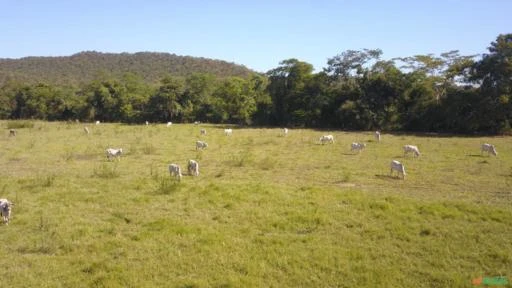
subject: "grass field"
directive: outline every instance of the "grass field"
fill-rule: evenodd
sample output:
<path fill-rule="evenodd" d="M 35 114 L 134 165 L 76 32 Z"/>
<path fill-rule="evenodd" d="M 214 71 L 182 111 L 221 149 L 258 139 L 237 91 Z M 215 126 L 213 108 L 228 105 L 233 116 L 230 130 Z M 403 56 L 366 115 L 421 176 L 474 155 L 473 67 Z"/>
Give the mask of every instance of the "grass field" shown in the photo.
<path fill-rule="evenodd" d="M 234 128 L 233 136 L 224 136 L 223 126 L 190 124 L 135 126 L 116 124 L 87 125 L 92 133 L 85 135 L 82 124 L 33 122 L 33 127 L 19 128 L 16 137 L 9 137 L 8 128 L 13 122 L 2 121 L 0 140 L 0 197 L 15 202 L 10 225 L 0 227 L 0 280 L 5 287 L 471 287 L 473 278 L 504 276 L 512 283 L 512 137 L 459 137 L 382 134 L 382 142 L 376 143 L 371 132 L 318 131 L 292 128 L 287 136 L 280 135 L 280 129 Z M 393 158 L 405 164 L 407 175 L 405 181 L 389 176 L 389 163 Z M 120 161 L 107 162 L 104 151 L 108 147 L 122 147 L 125 153 Z M 185 174 L 179 183 L 170 178 L 167 167 L 170 162 L 180 164 Z M 404 144 L 417 145 L 422 153 L 418 159 L 404 158 L 401 148 Z M 498 157 L 481 156 L 479 146 L 487 141 L 497 146 Z M 186 175 L 187 159 L 196 159 L 200 166 L 200 177 Z M 367 142 L 367 148 L 360 155 L 350 152 L 350 142 Z M 334 134 L 335 144 L 320 145 L 317 140 L 324 134 Z M 210 145 L 203 151 L 195 151 L 195 141 L 202 139 Z M 206 128 L 208 135 L 199 135 L 200 128 Z"/>

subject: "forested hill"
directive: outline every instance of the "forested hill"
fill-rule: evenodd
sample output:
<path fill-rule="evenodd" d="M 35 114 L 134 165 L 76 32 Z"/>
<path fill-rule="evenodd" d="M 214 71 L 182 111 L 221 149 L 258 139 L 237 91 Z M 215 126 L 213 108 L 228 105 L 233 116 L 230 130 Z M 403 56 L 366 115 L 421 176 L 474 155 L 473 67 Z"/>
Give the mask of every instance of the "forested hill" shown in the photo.
<path fill-rule="evenodd" d="M 253 72 L 244 66 L 219 60 L 186 56 L 179 56 L 174 54 L 149 52 L 129 53 L 104 53 L 87 51 L 75 54 L 71 56 L 59 57 L 27 57 L 19 59 L 0 59 L 0 86 L 8 79 L 14 78 L 27 83 L 45 82 L 49 84 L 68 85 L 75 85 L 88 82 L 98 76 L 105 73 L 116 77 L 130 71 L 140 76 L 148 83 L 156 82 L 167 74 L 175 76 L 184 76 L 196 72 L 210 73 L 218 77 L 237 76 L 246 77 Z"/>

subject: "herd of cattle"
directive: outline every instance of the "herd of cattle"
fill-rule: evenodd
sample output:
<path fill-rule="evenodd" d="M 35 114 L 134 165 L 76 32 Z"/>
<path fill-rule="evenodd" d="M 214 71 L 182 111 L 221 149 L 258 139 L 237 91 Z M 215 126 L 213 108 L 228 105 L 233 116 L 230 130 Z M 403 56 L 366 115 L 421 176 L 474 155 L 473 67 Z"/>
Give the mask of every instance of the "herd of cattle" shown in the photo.
<path fill-rule="evenodd" d="M 11 214 L 11 208 L 15 204 L 6 199 L 0 199 L 0 214 L 3 218 L 3 222 L 8 225 Z M 392 160 L 390 164 L 390 176 L 392 176 L 393 172 L 397 172 L 399 178 L 405 179 L 406 174 L 405 167 L 402 163 L 396 160 Z M 106 155 L 108 162 L 116 159 L 119 161 L 123 152 L 123 148 L 108 148 L 106 151 Z M 182 171 L 180 166 L 176 163 L 172 163 L 167 166 L 171 177 L 175 177 L 176 180 L 180 181 L 182 177 Z M 199 176 L 199 164 L 196 160 L 189 159 L 187 168 L 189 175 L 195 176 Z M 404 157 L 410 153 L 412 153 L 413 157 L 418 157 L 421 155 L 417 146 L 411 145 L 404 145 L 403 147 Z M 491 154 L 495 156 L 498 154 L 494 145 L 486 143 L 481 145 L 481 154 L 485 153 L 489 156 Z M 366 148 L 366 144 L 355 142 L 351 144 L 351 151 L 355 151 L 359 153 Z M 334 143 L 334 135 L 324 135 L 319 138 L 320 144 Z M 203 141 L 196 141 L 196 150 L 201 150 L 207 148 L 208 144 Z M 381 142 L 381 133 L 377 130 L 374 135 L 376 141 Z M 224 130 L 224 134 L 227 136 L 231 136 L 234 131 L 230 128 Z M 15 137 L 18 132 L 14 129 L 9 129 L 9 136 Z M 283 128 L 281 134 L 282 136 L 286 136 L 289 131 L 287 128 Z M 91 133 L 88 128 L 84 126 L 84 132 L 87 134 Z M 206 135 L 206 130 L 201 128 L 200 133 L 202 135 Z M 173 122 L 168 122 L 167 127 L 171 126 Z M 100 125 L 100 121 L 96 121 L 96 125 Z M 145 125 L 150 125 L 147 121 Z M 199 124 L 199 122 L 195 122 L 194 124 Z"/>

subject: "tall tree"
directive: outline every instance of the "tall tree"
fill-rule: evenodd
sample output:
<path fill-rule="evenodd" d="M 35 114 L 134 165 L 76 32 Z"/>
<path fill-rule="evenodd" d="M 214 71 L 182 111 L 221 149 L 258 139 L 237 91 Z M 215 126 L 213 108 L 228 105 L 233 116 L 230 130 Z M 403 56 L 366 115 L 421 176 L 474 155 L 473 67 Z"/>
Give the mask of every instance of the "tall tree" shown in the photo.
<path fill-rule="evenodd" d="M 482 128 L 497 132 L 511 131 L 512 110 L 512 34 L 504 34 L 497 37 L 496 41 L 492 42 L 489 48 L 489 54 L 485 54 L 480 61 L 476 62 L 474 66 L 472 79 L 480 85 L 481 104 L 481 108 L 480 112 L 482 124 Z"/>

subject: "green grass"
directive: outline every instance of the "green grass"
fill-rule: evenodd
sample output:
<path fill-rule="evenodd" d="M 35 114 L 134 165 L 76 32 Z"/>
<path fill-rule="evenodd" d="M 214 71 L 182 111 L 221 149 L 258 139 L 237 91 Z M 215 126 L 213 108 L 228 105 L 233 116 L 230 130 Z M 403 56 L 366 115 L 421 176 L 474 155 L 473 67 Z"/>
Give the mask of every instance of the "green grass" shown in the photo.
<path fill-rule="evenodd" d="M 2 284 L 14 287 L 472 287 L 471 280 L 478 277 L 506 276 L 512 281 L 512 137 L 449 137 L 382 134 L 382 143 L 372 141 L 372 133 L 292 129 L 286 137 L 280 136 L 281 129 L 234 129 L 232 137 L 226 137 L 221 126 L 210 125 L 136 126 L 116 124 L 87 125 L 92 133 L 85 135 L 82 124 L 51 123 L 33 121 L 34 126 L 19 129 L 17 137 L 0 137 L 0 196 L 15 202 L 10 226 L 0 226 L 2 246 L 0 259 Z M 405 181 L 389 176 L 389 164 L 392 159 L 403 161 L 408 172 Z M 417 145 L 422 153 L 418 159 L 404 158 L 401 148 L 404 144 Z M 180 183 L 169 177 L 168 163 L 180 164 L 185 173 Z M 485 142 L 496 144 L 498 157 L 480 156 L 479 145 Z M 124 154 L 120 161 L 107 161 L 104 150 L 108 147 L 123 148 Z M 185 171 L 188 159 L 196 159 L 200 165 L 200 177 L 192 177 Z M 367 148 L 360 154 L 350 153 L 350 142 L 368 142 Z M 334 134 L 336 143 L 320 145 L 317 139 L 324 134 Z M 195 140 L 205 140 L 209 146 L 203 151 L 195 151 Z M 209 135 L 199 135 L 200 128 L 205 128 Z M 6 129 L 10 122 L 3 121 L 0 127 Z"/>

